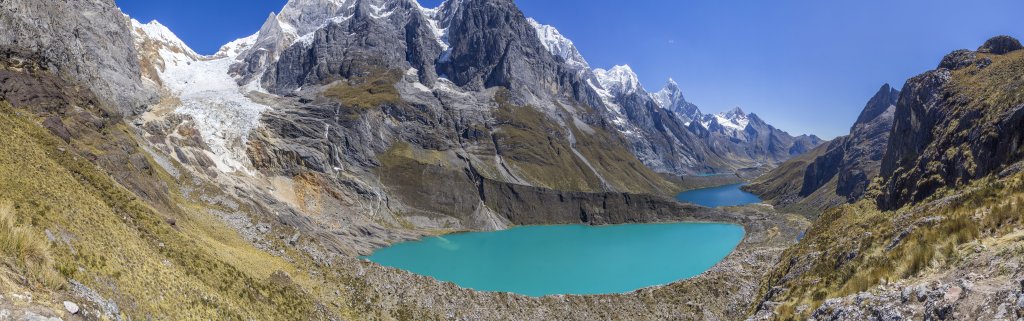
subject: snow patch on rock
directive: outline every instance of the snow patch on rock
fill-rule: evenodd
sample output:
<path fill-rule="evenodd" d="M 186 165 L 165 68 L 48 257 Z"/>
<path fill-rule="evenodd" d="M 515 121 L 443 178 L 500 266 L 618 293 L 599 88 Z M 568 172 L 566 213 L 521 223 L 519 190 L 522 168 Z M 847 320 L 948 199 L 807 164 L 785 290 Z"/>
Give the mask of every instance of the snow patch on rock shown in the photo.
<path fill-rule="evenodd" d="M 180 114 L 191 116 L 204 141 L 209 147 L 208 156 L 214 160 L 218 169 L 223 172 L 244 172 L 252 175 L 251 164 L 246 153 L 246 145 L 249 132 L 259 125 L 260 115 L 271 107 L 251 101 L 244 93 L 254 91 L 262 91 L 256 80 L 246 86 L 239 86 L 236 80 L 229 74 L 229 70 L 238 55 L 252 45 L 257 37 L 247 37 L 228 44 L 216 55 L 208 57 L 198 56 L 165 27 L 154 23 L 143 25 L 133 20 L 133 24 L 143 33 L 135 33 L 135 37 L 144 37 L 174 46 L 161 46 L 159 50 L 164 66 L 158 75 L 166 91 L 181 102 L 173 112 Z M 135 39 L 138 43 L 146 39 Z"/>
<path fill-rule="evenodd" d="M 628 65 L 619 65 L 607 70 L 598 68 L 593 70 L 594 75 L 596 76 L 601 86 L 615 96 L 625 95 L 643 92 L 643 90 L 637 75 Z"/>
<path fill-rule="evenodd" d="M 572 41 L 565 37 L 553 26 L 541 24 L 532 18 L 528 18 L 528 21 L 535 30 L 542 45 L 554 55 L 563 59 L 565 63 L 573 67 L 586 69 L 590 66 L 579 52 Z"/>

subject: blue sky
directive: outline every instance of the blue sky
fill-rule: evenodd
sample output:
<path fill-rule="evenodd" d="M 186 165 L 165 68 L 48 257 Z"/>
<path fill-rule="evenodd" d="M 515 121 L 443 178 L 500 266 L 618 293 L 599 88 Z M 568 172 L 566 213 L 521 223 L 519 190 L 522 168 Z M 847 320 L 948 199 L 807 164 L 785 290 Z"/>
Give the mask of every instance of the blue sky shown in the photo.
<path fill-rule="evenodd" d="M 738 106 L 793 134 L 812 133 L 827 138 L 845 134 L 869 98 L 885 82 L 901 88 L 905 79 L 936 66 L 943 55 L 955 49 L 974 49 L 991 36 L 1005 34 L 1024 39 L 1024 27 L 1019 14 L 1024 11 L 1024 0 L 991 0 L 971 2 L 952 0 L 868 0 L 846 1 L 797 0 L 764 1 L 760 0 L 646 0 L 642 1 L 600 0 L 516 0 L 525 13 L 543 23 L 553 25 L 574 42 L 593 67 L 607 68 L 616 64 L 630 64 L 649 90 L 658 90 L 670 76 L 679 83 L 687 97 L 707 112 L 719 112 Z M 270 12 L 279 10 L 287 0 L 115 0 L 126 13 L 143 22 L 158 19 L 200 53 L 213 53 L 223 43 L 255 33 Z M 441 0 L 420 0 L 424 6 L 436 6 Z"/>

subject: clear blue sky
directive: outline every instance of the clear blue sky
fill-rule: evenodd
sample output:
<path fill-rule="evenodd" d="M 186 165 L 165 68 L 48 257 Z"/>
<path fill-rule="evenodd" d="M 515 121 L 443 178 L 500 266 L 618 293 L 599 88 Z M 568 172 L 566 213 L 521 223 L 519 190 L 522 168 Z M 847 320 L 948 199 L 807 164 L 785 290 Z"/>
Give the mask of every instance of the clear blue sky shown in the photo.
<path fill-rule="evenodd" d="M 841 1 L 801 0 L 762 1 L 683 0 L 516 0 L 525 13 L 543 23 L 553 25 L 570 38 L 593 66 L 606 68 L 616 64 L 630 64 L 649 90 L 659 90 L 667 78 L 674 77 L 689 99 L 707 112 L 719 112 L 737 105 L 792 133 L 812 133 L 827 138 L 845 134 L 870 96 L 886 81 L 900 88 L 905 79 L 936 66 L 943 55 L 957 48 L 975 48 L 992 35 L 1005 34 L 1024 39 L 1024 1 L 1012 0 L 961 1 L 957 0 L 873 0 Z M 279 10 L 286 0 L 115 0 L 126 13 L 144 22 L 154 19 L 160 20 L 200 53 L 214 53 L 222 43 L 255 33 L 270 12 Z M 420 0 L 424 6 L 436 6 L 441 0 Z"/>

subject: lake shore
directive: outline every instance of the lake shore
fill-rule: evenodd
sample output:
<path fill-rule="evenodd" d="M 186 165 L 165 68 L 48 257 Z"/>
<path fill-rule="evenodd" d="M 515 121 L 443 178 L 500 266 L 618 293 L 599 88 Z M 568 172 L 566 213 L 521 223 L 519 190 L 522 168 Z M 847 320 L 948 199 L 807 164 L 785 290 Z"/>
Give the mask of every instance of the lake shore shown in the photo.
<path fill-rule="evenodd" d="M 621 294 L 597 295 L 559 295 L 536 298 L 508 293 L 482 292 L 463 288 L 451 283 L 350 257 L 339 258 L 336 263 L 339 271 L 353 271 L 348 276 L 359 286 L 352 289 L 354 293 L 377 294 L 382 296 L 375 309 L 413 311 L 413 316 L 448 315 L 456 318 L 476 320 L 583 320 L 628 319 L 634 316 L 643 315 L 651 319 L 703 319 L 709 315 L 721 319 L 738 319 L 746 313 L 760 289 L 760 282 L 777 262 L 784 249 L 795 243 L 798 236 L 810 223 L 799 215 L 777 213 L 771 206 L 758 204 L 720 209 L 705 209 L 700 217 L 677 217 L 675 221 L 721 222 L 742 225 L 747 233 L 735 250 L 723 260 L 707 271 L 692 278 Z"/>

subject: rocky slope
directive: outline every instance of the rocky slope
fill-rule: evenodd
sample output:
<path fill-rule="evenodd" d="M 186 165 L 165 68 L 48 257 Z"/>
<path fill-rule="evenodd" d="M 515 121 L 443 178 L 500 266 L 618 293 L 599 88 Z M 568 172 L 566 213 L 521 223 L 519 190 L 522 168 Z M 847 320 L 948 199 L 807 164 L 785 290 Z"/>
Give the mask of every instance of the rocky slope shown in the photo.
<path fill-rule="evenodd" d="M 839 150 L 845 155 L 874 155 L 861 162 L 879 175 L 863 194 L 852 194 L 854 203 L 826 210 L 797 245 L 790 249 L 761 288 L 761 302 L 752 312 L 751 319 L 767 320 L 805 318 L 836 320 L 875 319 L 884 320 L 922 319 L 927 320 L 1014 320 L 1024 317 L 1019 254 L 1024 246 L 1020 235 L 1022 186 L 1019 108 L 1024 101 L 1020 77 L 1024 51 L 1017 40 L 1002 35 L 988 41 L 976 51 L 960 50 L 947 55 L 936 69 L 908 80 L 894 105 L 873 103 L 892 101 L 885 87 L 867 107 L 860 120 L 892 116 L 892 126 L 886 143 L 874 139 Z M 780 167 L 785 173 L 770 173 L 769 178 L 787 182 L 801 166 L 816 179 L 818 170 L 794 163 Z M 871 126 L 854 126 L 854 131 L 878 132 Z M 864 146 L 886 146 L 881 158 L 877 148 L 860 149 Z M 823 160 L 833 149 L 819 151 Z M 780 182 L 767 180 L 760 188 Z M 847 185 L 834 185 L 837 193 Z"/>
<path fill-rule="evenodd" d="M 888 209 L 923 200 L 944 188 L 954 188 L 970 181 L 996 173 L 1021 159 L 1022 121 L 1024 117 L 1024 100 L 1021 93 L 1022 80 L 1015 76 L 1024 72 L 1023 52 L 1018 40 L 1008 37 L 996 37 L 986 42 L 977 52 L 957 51 L 944 58 L 938 69 L 918 76 L 909 81 L 897 106 L 891 139 L 880 170 L 886 178 L 878 204 Z"/>
<path fill-rule="evenodd" d="M 244 173 L 242 178 L 225 178 L 228 186 L 240 180 L 256 186 L 262 178 L 288 186 L 312 181 L 321 202 L 346 206 L 305 204 L 333 220 L 356 216 L 365 223 L 382 220 L 375 215 L 384 213 L 387 224 L 407 224 L 423 228 L 493 228 L 509 218 L 493 218 L 492 213 L 506 213 L 478 190 L 487 182 L 535 187 L 553 192 L 672 194 L 680 189 L 678 174 L 730 172 L 749 167 L 770 166 L 821 142 L 813 137 L 793 138 L 752 116 L 728 136 L 689 126 L 645 91 L 628 68 L 592 72 L 570 41 L 552 28 L 526 18 L 510 1 L 451 0 L 434 9 L 421 8 L 415 1 L 294 1 L 289 2 L 279 14 L 270 16 L 258 33 L 230 44 L 214 57 L 199 57 L 159 25 L 135 23 L 136 44 L 146 67 L 144 75 L 161 89 L 164 98 L 137 121 L 148 139 L 172 158 L 215 177 L 222 173 Z M 441 181 L 459 188 L 435 191 L 416 184 Z M 676 93 L 667 99 L 683 99 Z"/>

